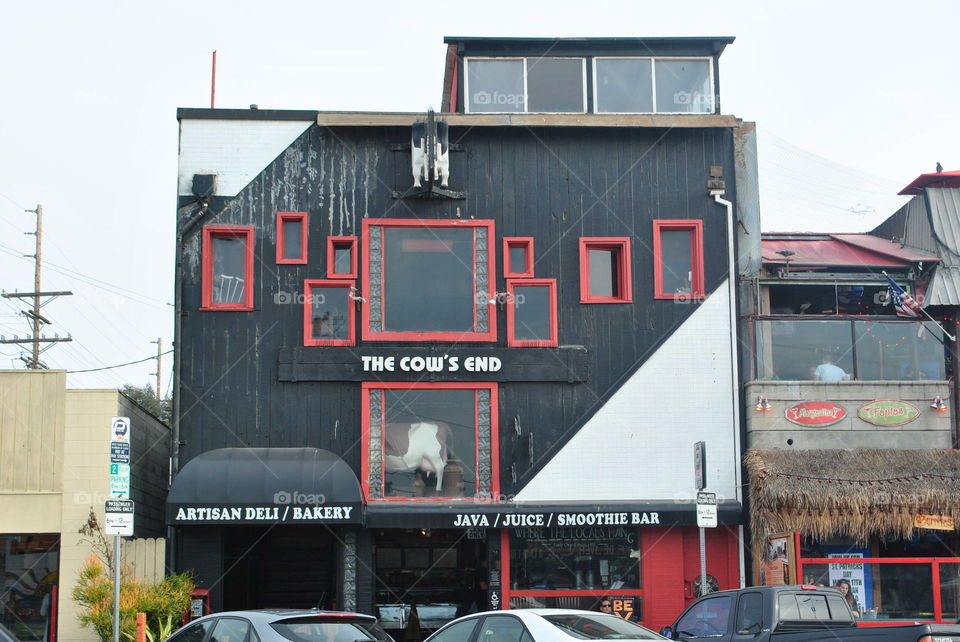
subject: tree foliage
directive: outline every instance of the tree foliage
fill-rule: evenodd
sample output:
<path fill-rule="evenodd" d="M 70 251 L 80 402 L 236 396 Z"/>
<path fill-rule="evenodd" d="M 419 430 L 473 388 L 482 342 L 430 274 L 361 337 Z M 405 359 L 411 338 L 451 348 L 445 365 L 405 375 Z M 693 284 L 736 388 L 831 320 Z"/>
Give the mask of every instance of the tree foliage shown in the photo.
<path fill-rule="evenodd" d="M 169 423 L 172 412 L 172 401 L 170 397 L 162 399 L 158 399 L 155 391 L 149 383 L 142 386 L 135 386 L 131 384 L 124 385 L 119 391 L 125 395 L 165 423 Z"/>

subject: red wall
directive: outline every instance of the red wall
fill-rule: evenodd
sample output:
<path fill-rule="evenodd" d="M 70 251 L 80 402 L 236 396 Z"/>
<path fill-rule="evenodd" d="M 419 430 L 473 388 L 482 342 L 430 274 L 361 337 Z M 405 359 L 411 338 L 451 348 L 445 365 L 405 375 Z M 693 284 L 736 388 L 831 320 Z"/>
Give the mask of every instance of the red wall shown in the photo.
<path fill-rule="evenodd" d="M 643 624 L 656 630 L 663 626 L 672 624 L 676 618 L 693 599 L 693 581 L 699 574 L 699 529 L 695 527 L 644 527 L 642 531 L 643 563 L 643 590 L 645 598 Z M 739 587 L 739 559 L 740 549 L 737 527 L 706 528 L 706 571 L 717 579 L 721 590 Z"/>

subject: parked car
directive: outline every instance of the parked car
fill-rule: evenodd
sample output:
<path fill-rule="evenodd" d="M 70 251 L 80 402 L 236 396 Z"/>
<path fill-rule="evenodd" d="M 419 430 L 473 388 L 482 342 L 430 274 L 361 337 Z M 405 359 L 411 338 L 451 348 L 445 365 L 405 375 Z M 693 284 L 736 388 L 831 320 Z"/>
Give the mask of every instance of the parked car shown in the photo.
<path fill-rule="evenodd" d="M 425 642 L 570 642 L 586 640 L 665 640 L 662 636 L 640 625 L 612 615 L 589 611 L 566 609 L 548 609 L 544 608 L 488 611 L 464 616 L 449 623 L 428 637 Z"/>
<path fill-rule="evenodd" d="M 359 613 L 311 610 L 279 610 L 256 610 L 221 612 L 205 616 L 192 621 L 181 628 L 168 638 L 166 642 L 363 642 L 367 640 L 382 642 L 395 642 L 380 626 L 374 616 Z"/>
<path fill-rule="evenodd" d="M 877 640 L 888 642 L 960 642 L 960 627 L 953 625 L 921 624 L 859 628 L 847 602 L 836 588 L 803 585 L 752 587 L 706 594 L 690 604 L 672 625 L 661 630 L 664 636 L 677 640 L 709 640 L 713 642 L 726 642 L 748 640 L 752 642 L 835 642 Z"/>
<path fill-rule="evenodd" d="M 7 628 L 4 625 L 0 624 L 0 642 L 19 642 L 15 635 Z"/>

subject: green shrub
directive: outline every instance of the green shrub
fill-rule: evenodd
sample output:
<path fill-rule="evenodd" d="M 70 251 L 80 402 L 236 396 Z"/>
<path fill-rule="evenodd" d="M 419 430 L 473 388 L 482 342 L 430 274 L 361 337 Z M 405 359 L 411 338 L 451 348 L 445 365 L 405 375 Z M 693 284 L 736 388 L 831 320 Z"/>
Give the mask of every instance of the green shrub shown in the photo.
<path fill-rule="evenodd" d="M 134 578 L 129 568 L 122 568 L 120 594 L 120 635 L 123 640 L 136 640 L 136 612 L 146 613 L 147 635 L 149 642 L 161 641 L 170 635 L 189 606 L 194 583 L 189 573 L 167 576 L 160 583 L 152 584 Z M 73 591 L 72 597 L 79 607 L 79 619 L 82 626 L 92 627 L 103 642 L 111 642 L 113 633 L 113 581 L 105 565 L 96 555 L 91 555 L 81 568 L 78 584 Z"/>

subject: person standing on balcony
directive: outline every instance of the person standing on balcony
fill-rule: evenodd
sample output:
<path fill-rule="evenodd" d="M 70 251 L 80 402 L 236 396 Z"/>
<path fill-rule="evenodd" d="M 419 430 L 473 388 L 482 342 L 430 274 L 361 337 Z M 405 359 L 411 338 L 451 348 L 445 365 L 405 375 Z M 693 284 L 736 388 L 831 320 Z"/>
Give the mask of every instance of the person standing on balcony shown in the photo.
<path fill-rule="evenodd" d="M 833 364 L 833 356 L 826 352 L 823 356 L 821 364 L 815 368 L 813 375 L 815 380 L 827 382 L 836 382 L 850 379 L 850 375 L 846 373 L 843 369 Z"/>

